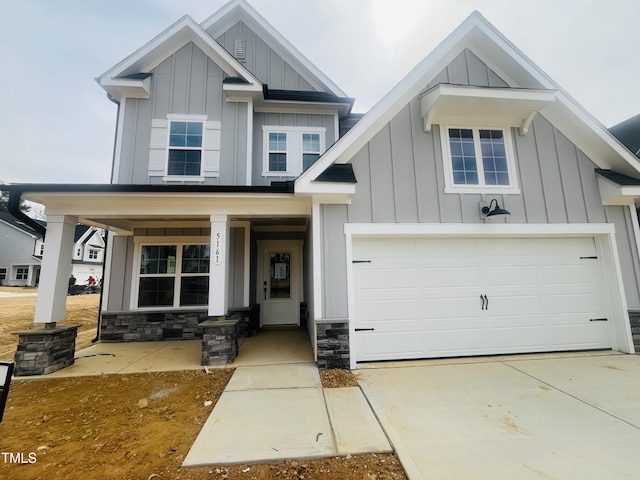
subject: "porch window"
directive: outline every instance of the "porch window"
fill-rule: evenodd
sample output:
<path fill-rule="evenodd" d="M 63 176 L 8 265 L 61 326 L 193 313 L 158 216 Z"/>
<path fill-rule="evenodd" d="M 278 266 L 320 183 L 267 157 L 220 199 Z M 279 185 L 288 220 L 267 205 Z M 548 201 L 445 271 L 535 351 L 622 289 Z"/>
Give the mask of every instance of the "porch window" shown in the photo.
<path fill-rule="evenodd" d="M 6 280 L 7 270 L 6 268 L 0 268 L 0 285 L 3 285 L 5 280 Z"/>
<path fill-rule="evenodd" d="M 20 267 L 16 268 L 16 280 L 27 280 L 28 276 L 28 267 Z"/>
<path fill-rule="evenodd" d="M 207 305 L 208 301 L 209 279 L 210 246 L 203 244 L 178 244 L 174 245 L 141 245 L 138 298 L 138 307 L 142 308 L 155 307 L 177 307 Z"/>

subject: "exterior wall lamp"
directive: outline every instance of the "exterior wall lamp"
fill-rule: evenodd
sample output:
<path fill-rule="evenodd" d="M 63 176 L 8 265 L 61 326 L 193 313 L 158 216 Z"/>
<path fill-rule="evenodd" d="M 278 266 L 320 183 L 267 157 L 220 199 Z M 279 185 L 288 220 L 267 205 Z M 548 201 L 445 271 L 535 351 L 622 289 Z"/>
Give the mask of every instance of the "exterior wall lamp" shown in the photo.
<path fill-rule="evenodd" d="M 508 210 L 501 208 L 496 199 L 495 198 L 490 201 L 488 205 L 481 206 L 482 217 L 483 216 L 485 220 L 490 219 L 502 218 L 506 216 L 512 214 Z"/>

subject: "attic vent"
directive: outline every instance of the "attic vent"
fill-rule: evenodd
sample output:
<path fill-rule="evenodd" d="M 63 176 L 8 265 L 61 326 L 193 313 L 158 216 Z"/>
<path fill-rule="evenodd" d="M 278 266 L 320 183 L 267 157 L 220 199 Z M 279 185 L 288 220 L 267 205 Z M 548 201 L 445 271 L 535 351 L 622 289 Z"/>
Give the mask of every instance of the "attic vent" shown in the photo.
<path fill-rule="evenodd" d="M 245 60 L 246 56 L 246 39 L 238 38 L 234 40 L 234 57 L 239 60 Z"/>

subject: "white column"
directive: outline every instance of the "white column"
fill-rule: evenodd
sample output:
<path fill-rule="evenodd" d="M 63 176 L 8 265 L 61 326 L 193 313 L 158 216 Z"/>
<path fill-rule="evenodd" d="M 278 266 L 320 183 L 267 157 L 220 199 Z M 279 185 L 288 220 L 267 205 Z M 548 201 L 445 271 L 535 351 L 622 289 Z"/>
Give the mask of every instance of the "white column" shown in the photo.
<path fill-rule="evenodd" d="M 209 295 L 208 316 L 224 316 L 227 312 L 228 273 L 229 265 L 228 246 L 227 242 L 229 237 L 229 225 L 227 215 L 211 215 L 210 219 L 211 223 L 211 254 L 209 284 Z"/>
<path fill-rule="evenodd" d="M 75 229 L 78 222 L 77 217 L 69 216 L 47 216 L 47 229 L 45 241 L 45 248 L 41 268 L 40 282 L 36 304 L 34 323 L 52 323 L 64 320 L 69 277 L 71 272 L 71 262 Z"/>

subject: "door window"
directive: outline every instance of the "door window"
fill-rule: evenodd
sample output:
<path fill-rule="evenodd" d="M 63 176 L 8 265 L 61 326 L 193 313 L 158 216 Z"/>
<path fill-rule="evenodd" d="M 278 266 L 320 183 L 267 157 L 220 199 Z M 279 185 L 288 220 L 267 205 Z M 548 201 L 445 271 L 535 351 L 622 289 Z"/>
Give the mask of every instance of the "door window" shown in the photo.
<path fill-rule="evenodd" d="M 291 298 L 291 254 L 287 252 L 283 253 L 278 253 L 270 252 L 270 299 L 287 299 Z"/>

